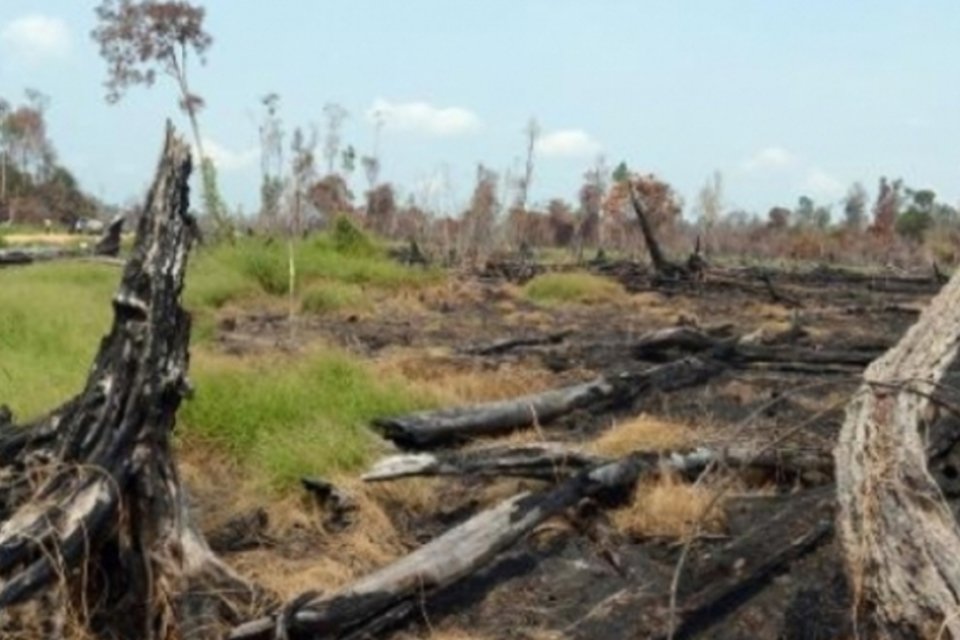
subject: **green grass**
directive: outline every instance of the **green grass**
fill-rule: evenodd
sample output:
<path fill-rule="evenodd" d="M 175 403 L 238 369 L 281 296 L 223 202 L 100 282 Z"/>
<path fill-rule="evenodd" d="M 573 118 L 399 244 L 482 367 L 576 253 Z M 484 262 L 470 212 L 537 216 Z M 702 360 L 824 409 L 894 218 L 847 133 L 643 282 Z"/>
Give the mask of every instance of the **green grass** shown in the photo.
<path fill-rule="evenodd" d="M 389 258 L 384 248 L 358 231 L 351 232 L 335 226 L 333 231 L 294 241 L 292 245 L 296 272 L 295 293 L 298 297 L 306 291 L 317 291 L 321 286 L 354 285 L 385 291 L 424 287 L 440 282 L 444 276 L 441 270 L 404 266 Z M 244 238 L 231 245 L 225 243 L 201 251 L 196 260 L 196 277 L 187 284 L 187 305 L 219 307 L 229 302 L 260 294 L 277 297 L 289 295 L 289 243 L 283 238 Z"/>
<path fill-rule="evenodd" d="M 100 340 L 108 326 L 111 314 L 110 300 L 121 274 L 116 267 L 81 262 L 57 262 L 20 268 L 0 269 L 0 403 L 9 404 L 19 418 L 29 419 L 50 410 L 80 390 Z"/>
<path fill-rule="evenodd" d="M 566 273 L 549 273 L 538 276 L 527 283 L 523 288 L 523 294 L 530 300 L 539 304 L 552 305 L 570 303 L 588 304 L 595 303 L 612 302 L 622 299 L 626 296 L 626 292 L 620 284 L 610 279 L 582 272 L 568 272 Z"/>
<path fill-rule="evenodd" d="M 369 365 L 336 348 L 313 349 L 299 357 L 235 358 L 212 353 L 206 343 L 214 334 L 217 310 L 226 304 L 265 295 L 262 276 L 251 276 L 250 263 L 286 269 L 286 245 L 280 241 L 267 246 L 263 240 L 251 239 L 239 243 L 202 249 L 193 259 L 187 279 L 185 303 L 194 315 L 192 378 L 197 392 L 180 410 L 180 431 L 188 444 L 191 438 L 213 442 L 274 487 L 287 488 L 305 474 L 323 475 L 355 469 L 367 462 L 378 442 L 365 427 L 371 418 L 424 407 L 430 401 L 399 382 L 378 376 Z M 9 404 L 21 422 L 44 414 L 81 390 L 96 350 L 111 321 L 111 298 L 122 272 L 114 266 L 66 261 L 0 270 L 0 402 Z M 303 307 L 316 312 L 362 306 L 368 303 L 361 286 L 376 288 L 421 286 L 440 277 L 435 273 L 404 268 L 389 261 L 374 244 L 367 248 L 329 235 L 297 242 L 304 286 Z"/>
<path fill-rule="evenodd" d="M 249 360 L 240 360 L 217 356 L 201 357 L 196 360 L 193 375 L 197 389 L 196 396 L 185 404 L 181 414 L 184 434 L 212 442 L 265 476 L 273 486 L 285 489 L 304 475 L 321 475 L 354 470 L 368 463 L 377 446 L 377 441 L 365 425 L 374 417 L 410 411 L 430 404 L 427 399 L 413 395 L 407 387 L 396 381 L 384 380 L 374 374 L 366 365 L 338 349 L 324 348 L 300 357 L 267 357 Z"/>

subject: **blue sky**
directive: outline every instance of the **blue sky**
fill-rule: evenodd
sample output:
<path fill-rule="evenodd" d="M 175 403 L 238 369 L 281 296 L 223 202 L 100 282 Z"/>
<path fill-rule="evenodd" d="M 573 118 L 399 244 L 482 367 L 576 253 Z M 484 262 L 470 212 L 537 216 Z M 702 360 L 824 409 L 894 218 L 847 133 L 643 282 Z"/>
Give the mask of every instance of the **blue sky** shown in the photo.
<path fill-rule="evenodd" d="M 655 172 L 673 184 L 691 205 L 699 188 L 715 169 L 724 173 L 726 207 L 764 212 L 774 204 L 793 204 L 802 193 L 826 203 L 838 201 L 850 183 L 859 179 L 873 192 L 879 175 L 902 176 L 909 185 L 932 187 L 950 203 L 960 198 L 960 4 L 953 0 L 914 2 L 879 0 L 739 0 L 642 2 L 638 0 L 207 0 L 208 28 L 215 38 L 207 66 L 192 70 L 193 86 L 209 103 L 200 122 L 220 164 L 221 182 L 228 201 L 255 210 L 258 190 L 257 114 L 261 95 L 278 92 L 287 126 L 322 121 L 323 104 L 337 101 L 350 111 L 343 138 L 363 153 L 374 143 L 369 111 L 377 104 L 388 114 L 382 140 L 383 176 L 409 193 L 430 194 L 434 205 L 454 210 L 467 198 L 478 161 L 502 172 L 523 156 L 525 122 L 534 115 L 544 129 L 531 196 L 538 202 L 557 195 L 574 200 L 583 173 L 602 153 L 611 166 L 624 159 L 635 169 Z M 18 99 L 26 86 L 38 88 L 50 96 L 52 135 L 63 159 L 89 191 L 116 202 L 138 197 L 150 178 L 165 117 L 179 117 L 173 85 L 163 79 L 152 89 L 136 88 L 116 107 L 103 102 L 105 68 L 90 37 L 96 2 L 81 0 L 4 0 L 0 5 L 0 95 Z M 445 166 L 451 190 L 437 191 Z"/>

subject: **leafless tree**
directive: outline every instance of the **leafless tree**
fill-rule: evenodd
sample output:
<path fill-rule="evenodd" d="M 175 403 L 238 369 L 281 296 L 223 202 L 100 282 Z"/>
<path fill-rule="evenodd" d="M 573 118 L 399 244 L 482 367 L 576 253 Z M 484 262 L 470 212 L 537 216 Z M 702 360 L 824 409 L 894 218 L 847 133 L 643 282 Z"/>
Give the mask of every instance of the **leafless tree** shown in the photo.
<path fill-rule="evenodd" d="M 264 220 L 272 224 L 278 220 L 280 213 L 280 202 L 283 190 L 283 136 L 282 124 L 279 114 L 280 96 L 274 92 L 264 96 L 261 100 L 264 110 L 263 118 L 259 127 L 261 172 L 262 172 L 261 193 L 261 215 Z"/>
<path fill-rule="evenodd" d="M 384 116 L 380 111 L 376 111 L 373 115 L 374 129 L 374 141 L 372 153 L 361 158 L 361 164 L 365 174 L 368 184 L 368 190 L 373 190 L 379 182 L 379 177 L 381 168 L 380 151 L 380 140 L 383 127 L 385 123 Z"/>
<path fill-rule="evenodd" d="M 108 67 L 107 102 L 117 103 L 130 87 L 138 85 L 153 86 L 159 73 L 168 76 L 175 82 L 179 93 L 179 106 L 188 117 L 201 162 L 205 207 L 220 231 L 228 231 L 228 224 L 216 184 L 216 169 L 205 152 L 198 116 L 204 105 L 203 99 L 191 89 L 188 78 L 188 61 L 192 54 L 203 63 L 214 38 L 204 30 L 205 9 L 184 0 L 169 1 L 151 0 L 103 0 L 96 8 L 98 23 L 92 34 Z"/>
<path fill-rule="evenodd" d="M 529 198 L 529 191 L 532 183 L 534 171 L 535 148 L 541 132 L 539 124 L 535 118 L 531 118 L 524 130 L 526 138 L 526 157 L 523 175 L 519 182 L 519 186 L 517 202 L 517 207 L 522 210 L 526 210 Z"/>
<path fill-rule="evenodd" d="M 344 107 L 337 103 L 326 103 L 323 108 L 323 113 L 325 121 L 325 131 L 323 149 L 324 158 L 327 164 L 327 175 L 335 173 L 336 164 L 340 153 L 342 125 L 350 113 Z"/>
<path fill-rule="evenodd" d="M 719 171 L 715 171 L 698 193 L 698 205 L 702 236 L 702 248 L 705 253 L 709 253 L 712 249 L 714 229 L 721 215 L 723 206 L 723 180 L 722 175 Z"/>

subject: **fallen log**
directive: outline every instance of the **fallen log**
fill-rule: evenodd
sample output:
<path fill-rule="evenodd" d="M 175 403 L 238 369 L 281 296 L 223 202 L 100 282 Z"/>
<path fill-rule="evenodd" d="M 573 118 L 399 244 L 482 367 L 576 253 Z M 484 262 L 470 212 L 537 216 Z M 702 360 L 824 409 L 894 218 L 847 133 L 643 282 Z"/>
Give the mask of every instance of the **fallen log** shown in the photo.
<path fill-rule="evenodd" d="M 453 476 L 468 475 L 522 477 L 546 480 L 555 480 L 579 471 L 608 461 L 559 443 L 543 443 L 531 445 L 489 447 L 478 450 L 392 455 L 379 460 L 362 478 L 368 482 L 383 481 L 415 476 Z"/>
<path fill-rule="evenodd" d="M 738 336 L 730 337 L 717 337 L 691 327 L 674 327 L 645 333 L 632 343 L 631 352 L 638 359 L 661 362 L 675 357 L 675 352 L 686 354 L 699 354 L 717 361 L 740 367 L 748 367 L 754 365 L 777 365 L 804 370 L 806 365 L 822 365 L 826 367 L 864 367 L 883 352 L 883 347 L 871 346 L 855 349 L 836 349 L 814 348 L 791 345 L 763 344 L 749 342 Z"/>
<path fill-rule="evenodd" d="M 583 471 L 553 489 L 537 494 L 524 492 L 474 517 L 407 556 L 354 584 L 325 597 L 314 597 L 295 601 L 277 613 L 236 627 L 228 636 L 233 640 L 266 640 L 277 637 L 323 637 L 328 638 L 369 637 L 373 630 L 381 630 L 386 621 L 393 625 L 414 610 L 433 593 L 474 573 L 545 520 L 575 505 L 584 498 L 630 492 L 640 473 L 649 469 L 636 458 L 628 457 L 615 462 Z"/>
<path fill-rule="evenodd" d="M 529 347 L 543 346 L 560 344 L 570 335 L 572 331 L 562 331 L 540 336 L 532 336 L 502 339 L 487 345 L 480 345 L 466 348 L 462 350 L 463 354 L 482 356 L 501 355 L 515 349 Z"/>
<path fill-rule="evenodd" d="M 635 372 L 628 372 L 613 376 L 603 376 L 588 382 L 508 400 L 480 404 L 472 406 L 420 412 L 405 416 L 375 419 L 373 424 L 384 436 L 402 447 L 423 448 L 464 441 L 482 436 L 493 435 L 539 424 L 545 424 L 575 410 L 600 405 L 615 405 L 629 402 L 643 393 L 656 389 L 667 391 L 699 384 L 719 373 L 723 367 L 714 362 L 692 358 L 685 359 Z"/>
<path fill-rule="evenodd" d="M 368 483 L 418 476 L 468 476 L 521 477 L 542 480 L 557 481 L 590 467 L 614 461 L 561 443 L 541 443 L 515 446 L 494 446 L 471 450 L 392 455 L 381 459 L 362 477 Z M 765 449 L 741 445 L 725 447 L 708 447 L 660 453 L 638 451 L 633 454 L 650 465 L 657 465 L 659 469 L 690 475 L 697 475 L 711 465 L 718 464 L 737 469 L 752 469 L 793 477 L 800 477 L 815 473 L 832 478 L 834 463 L 831 452 L 814 449 Z"/>

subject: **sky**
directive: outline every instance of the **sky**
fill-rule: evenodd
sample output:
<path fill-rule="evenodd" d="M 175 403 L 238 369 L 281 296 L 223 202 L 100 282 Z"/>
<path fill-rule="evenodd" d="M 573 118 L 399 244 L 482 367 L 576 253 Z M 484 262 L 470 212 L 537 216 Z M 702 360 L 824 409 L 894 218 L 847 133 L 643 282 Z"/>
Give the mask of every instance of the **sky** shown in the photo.
<path fill-rule="evenodd" d="M 322 125 L 324 104 L 338 102 L 349 111 L 342 138 L 364 155 L 374 146 L 374 110 L 385 118 L 380 145 L 383 178 L 445 213 L 456 212 L 468 199 L 478 162 L 502 173 L 523 163 L 525 124 L 534 116 L 541 126 L 531 198 L 542 203 L 555 196 L 575 200 L 584 172 L 603 158 L 610 167 L 623 160 L 634 170 L 655 173 L 675 186 L 692 211 L 698 190 L 716 170 L 723 174 L 725 208 L 764 213 L 774 205 L 792 206 L 802 194 L 836 206 L 851 183 L 861 180 L 872 193 L 880 175 L 903 177 L 909 186 L 934 188 L 944 201 L 960 201 L 960 4 L 956 0 L 661 0 L 206 0 L 207 27 L 214 39 L 206 65 L 191 68 L 191 85 L 208 103 L 200 119 L 207 149 L 217 163 L 226 201 L 254 213 L 259 191 L 258 121 L 262 95 L 279 93 L 285 127 Z M 119 204 L 141 197 L 153 174 L 166 117 L 186 128 L 173 83 L 162 77 L 153 88 L 133 88 L 117 106 L 104 102 L 105 65 L 89 35 L 95 25 L 94 0 L 3 0 L 0 4 L 0 95 L 16 102 L 30 86 L 50 96 L 50 133 L 62 160 L 90 193 Z M 365 186 L 358 170 L 352 185 L 358 194 Z"/>

